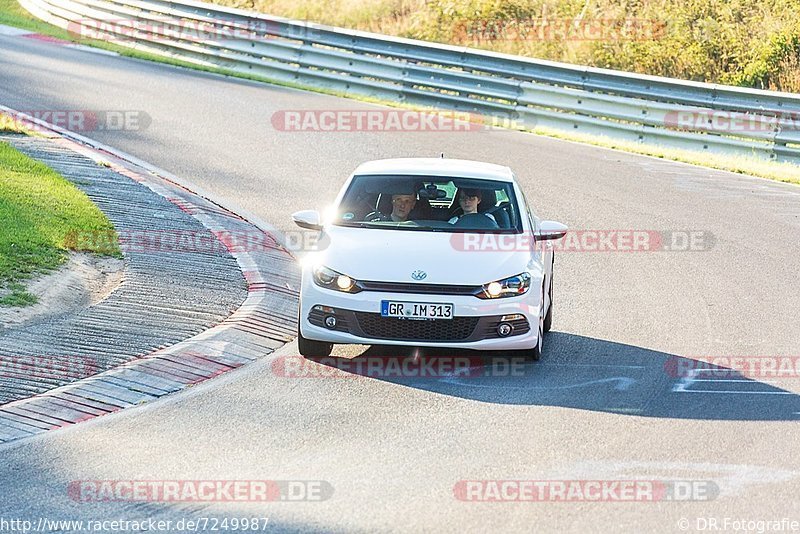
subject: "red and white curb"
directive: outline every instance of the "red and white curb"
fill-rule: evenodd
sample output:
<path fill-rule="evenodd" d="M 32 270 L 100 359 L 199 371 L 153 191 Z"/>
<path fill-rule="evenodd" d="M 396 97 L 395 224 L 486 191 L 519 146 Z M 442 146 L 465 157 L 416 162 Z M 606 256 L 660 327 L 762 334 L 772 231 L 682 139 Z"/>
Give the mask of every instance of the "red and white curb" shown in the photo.
<path fill-rule="evenodd" d="M 240 250 L 235 247 L 227 247 L 236 260 L 248 284 L 248 296 L 240 308 L 220 324 L 198 335 L 107 371 L 31 397 L 0 405 L 0 443 L 28 437 L 56 428 L 67 426 L 156 399 L 227 372 L 274 351 L 295 336 L 299 281 L 299 269 L 294 258 L 281 244 L 281 237 L 273 228 L 232 210 L 199 194 L 167 173 L 126 154 L 0 105 L 0 112 L 28 122 L 29 126 L 55 143 L 110 166 L 112 170 L 142 184 L 181 208 L 218 235 L 225 232 L 263 233 L 266 245 L 256 250 Z"/>

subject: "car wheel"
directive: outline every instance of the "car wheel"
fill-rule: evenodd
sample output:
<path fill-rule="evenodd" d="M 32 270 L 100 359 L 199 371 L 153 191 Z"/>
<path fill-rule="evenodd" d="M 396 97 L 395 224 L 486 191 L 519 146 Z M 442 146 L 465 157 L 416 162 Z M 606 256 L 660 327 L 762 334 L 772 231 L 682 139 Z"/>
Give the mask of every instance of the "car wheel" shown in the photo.
<path fill-rule="evenodd" d="M 303 357 L 320 358 L 330 356 L 333 347 L 332 343 L 311 340 L 304 338 L 298 328 L 298 335 L 297 339 L 299 352 Z"/>
<path fill-rule="evenodd" d="M 538 324 L 538 332 L 537 345 L 530 349 L 519 351 L 522 356 L 527 360 L 532 361 L 539 361 L 542 353 L 544 333 L 545 315 L 540 308 Z M 544 290 L 542 290 L 542 298 L 544 298 Z"/>
<path fill-rule="evenodd" d="M 300 327 L 301 318 L 298 309 L 298 317 L 297 340 L 299 353 L 305 357 L 320 358 L 330 356 L 334 344 L 325 342 L 310 340 L 303 337 Z"/>
<path fill-rule="evenodd" d="M 552 319 L 553 297 L 553 276 L 551 270 L 551 278 L 548 292 L 549 298 L 548 296 L 549 304 L 547 313 L 544 319 L 543 330 L 545 333 L 550 332 L 552 325 Z"/>

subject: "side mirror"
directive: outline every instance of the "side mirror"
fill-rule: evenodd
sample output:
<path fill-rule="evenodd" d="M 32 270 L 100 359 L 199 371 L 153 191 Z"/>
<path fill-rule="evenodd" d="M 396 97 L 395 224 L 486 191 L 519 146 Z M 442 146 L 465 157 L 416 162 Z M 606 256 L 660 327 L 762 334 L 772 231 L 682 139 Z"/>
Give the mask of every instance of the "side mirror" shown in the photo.
<path fill-rule="evenodd" d="M 313 230 L 322 230 L 322 225 L 320 215 L 316 210 L 304 210 L 303 211 L 299 211 L 292 214 L 292 218 L 295 223 L 302 228 Z"/>
<path fill-rule="evenodd" d="M 549 221 L 541 221 L 540 225 L 535 237 L 539 240 L 554 240 L 563 238 L 566 234 L 568 230 L 568 226 L 555 221 Z"/>

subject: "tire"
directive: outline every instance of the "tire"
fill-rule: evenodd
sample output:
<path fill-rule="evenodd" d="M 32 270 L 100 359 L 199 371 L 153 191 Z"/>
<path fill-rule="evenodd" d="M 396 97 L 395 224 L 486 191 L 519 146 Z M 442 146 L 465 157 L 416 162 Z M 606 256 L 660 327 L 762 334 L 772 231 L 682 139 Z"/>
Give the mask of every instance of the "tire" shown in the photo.
<path fill-rule="evenodd" d="M 549 298 L 549 304 L 546 316 L 545 315 L 544 323 L 543 327 L 544 333 L 550 332 L 552 325 L 552 319 L 553 297 L 553 276 L 551 270 L 551 278 L 548 292 Z"/>
<path fill-rule="evenodd" d="M 538 346 L 532 349 L 518 351 L 521 356 L 527 361 L 540 361 L 541 353 Z"/>
<path fill-rule="evenodd" d="M 301 306 L 298 312 L 298 317 L 297 340 L 299 353 L 304 357 L 319 358 L 330 356 L 334 344 L 325 342 L 310 340 L 303 337 L 300 326 L 302 319 L 300 315 Z"/>
<path fill-rule="evenodd" d="M 542 317 L 541 313 L 537 324 L 538 332 L 538 337 L 537 344 L 534 348 L 518 351 L 518 352 L 526 361 L 539 361 L 542 353 L 544 335 L 545 331 L 544 329 L 546 318 Z M 542 290 L 542 299 L 544 296 L 544 290 Z"/>
<path fill-rule="evenodd" d="M 316 358 L 321 358 L 330 356 L 333 347 L 332 343 L 311 340 L 304 338 L 298 328 L 298 338 L 297 336 L 298 347 L 300 354 L 305 357 Z"/>

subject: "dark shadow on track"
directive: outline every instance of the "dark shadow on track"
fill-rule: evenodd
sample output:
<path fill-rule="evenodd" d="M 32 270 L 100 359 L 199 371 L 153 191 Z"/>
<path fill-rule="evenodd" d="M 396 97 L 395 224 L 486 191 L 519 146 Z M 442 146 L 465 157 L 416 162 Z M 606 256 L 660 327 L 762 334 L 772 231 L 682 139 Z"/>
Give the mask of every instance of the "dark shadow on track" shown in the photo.
<path fill-rule="evenodd" d="M 433 348 L 415 348 L 372 346 L 354 358 L 333 357 L 314 360 L 318 363 L 340 370 L 436 393 L 496 404 L 554 406 L 649 417 L 718 420 L 800 420 L 800 396 L 770 384 L 770 377 L 755 379 L 742 376 L 738 371 L 709 365 L 692 359 L 639 347 L 565 333 L 553 332 L 547 335 L 544 352 L 539 362 L 527 362 L 518 356 L 508 354 Z"/>

